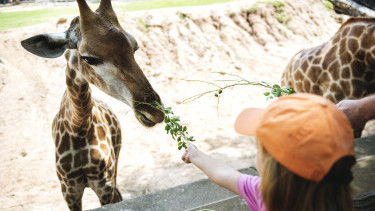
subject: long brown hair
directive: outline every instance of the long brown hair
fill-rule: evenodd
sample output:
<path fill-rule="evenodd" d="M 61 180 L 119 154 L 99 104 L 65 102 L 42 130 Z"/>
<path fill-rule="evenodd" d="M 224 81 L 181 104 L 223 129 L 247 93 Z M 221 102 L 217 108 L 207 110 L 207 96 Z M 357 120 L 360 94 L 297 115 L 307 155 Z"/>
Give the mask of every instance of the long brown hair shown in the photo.
<path fill-rule="evenodd" d="M 267 211 L 345 211 L 352 211 L 352 206 L 351 189 L 349 185 L 350 182 L 353 178 L 350 169 L 355 162 L 355 158 L 350 156 L 342 158 L 335 163 L 328 174 L 326 176 L 321 182 L 315 182 L 307 180 L 291 172 L 276 161 L 266 150 L 262 145 L 262 151 L 261 149 L 263 163 L 261 175 L 262 179 L 260 188 L 262 193 L 263 201 Z"/>

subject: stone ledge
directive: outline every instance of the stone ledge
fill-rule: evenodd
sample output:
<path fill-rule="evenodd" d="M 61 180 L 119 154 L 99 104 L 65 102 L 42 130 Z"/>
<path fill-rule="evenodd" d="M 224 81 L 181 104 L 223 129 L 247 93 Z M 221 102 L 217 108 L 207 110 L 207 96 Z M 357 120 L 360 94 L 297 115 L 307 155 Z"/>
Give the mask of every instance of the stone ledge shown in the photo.
<path fill-rule="evenodd" d="M 92 210 L 93 211 L 176 211 L 180 210 L 195 211 L 202 209 L 209 209 L 217 211 L 238 211 L 249 210 L 244 200 L 239 196 L 225 189 L 218 186 L 207 179 L 179 186 L 165 190 L 149 194 L 136 198 L 105 206 Z M 355 190 L 353 200 L 353 206 L 355 211 L 369 211 L 374 210 L 375 204 L 375 136 L 357 139 L 355 140 L 355 151 L 357 162 L 353 169 L 354 177 L 353 185 Z M 253 175 L 258 175 L 254 167 L 243 169 L 239 171 Z"/>
<path fill-rule="evenodd" d="M 153 193 L 147 194 L 143 196 L 128 200 L 123 201 L 115 204 L 106 205 L 92 211 L 158 211 L 194 210 L 201 209 L 201 207 L 212 205 L 214 203 L 220 203 L 220 201 L 227 203 L 228 199 L 232 199 L 235 195 L 231 192 L 213 183 L 207 179 L 198 181 Z M 252 167 L 239 170 L 245 174 L 258 175 L 256 170 Z M 229 210 L 237 211 L 242 209 L 223 209 L 226 211 L 231 211 Z M 239 197 L 234 201 L 240 201 L 243 199 Z M 248 210 L 246 203 L 243 201 L 245 206 Z M 235 208 L 239 208 L 242 206 L 238 206 Z"/>
<path fill-rule="evenodd" d="M 358 196 L 353 197 L 353 210 L 356 211 L 370 211 L 375 209 L 375 190 L 372 190 L 372 191 L 362 194 L 356 195 Z"/>

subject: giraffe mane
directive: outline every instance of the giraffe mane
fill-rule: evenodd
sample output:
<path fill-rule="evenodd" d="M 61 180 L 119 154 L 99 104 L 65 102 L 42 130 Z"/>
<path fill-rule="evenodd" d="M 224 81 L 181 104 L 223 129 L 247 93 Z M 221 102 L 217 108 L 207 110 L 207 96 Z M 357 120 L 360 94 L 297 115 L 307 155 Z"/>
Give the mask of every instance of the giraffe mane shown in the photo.
<path fill-rule="evenodd" d="M 375 25 L 375 17 L 368 18 L 360 17 L 352 17 L 350 18 L 346 21 L 346 22 L 342 24 L 338 31 L 339 31 L 345 27 L 346 26 L 350 24 L 359 23 L 374 23 Z"/>

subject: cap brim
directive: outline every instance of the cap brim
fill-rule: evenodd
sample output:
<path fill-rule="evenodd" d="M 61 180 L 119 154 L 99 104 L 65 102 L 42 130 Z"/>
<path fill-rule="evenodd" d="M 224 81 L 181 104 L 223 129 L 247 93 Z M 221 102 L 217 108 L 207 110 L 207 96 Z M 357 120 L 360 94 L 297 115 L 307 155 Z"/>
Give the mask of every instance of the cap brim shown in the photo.
<path fill-rule="evenodd" d="M 261 108 L 247 108 L 240 113 L 236 119 L 234 127 L 236 132 L 240 134 L 250 136 L 254 136 L 256 135 L 256 131 L 260 122 L 261 118 L 262 119 L 265 112 L 265 109 Z"/>

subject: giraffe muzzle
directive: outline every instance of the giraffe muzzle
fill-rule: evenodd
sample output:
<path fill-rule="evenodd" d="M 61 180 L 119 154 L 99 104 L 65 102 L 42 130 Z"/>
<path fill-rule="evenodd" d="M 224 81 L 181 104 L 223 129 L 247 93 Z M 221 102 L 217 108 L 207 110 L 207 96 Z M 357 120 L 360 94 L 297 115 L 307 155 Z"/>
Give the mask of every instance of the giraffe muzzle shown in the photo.
<path fill-rule="evenodd" d="M 150 112 L 136 110 L 135 113 L 135 115 L 138 121 L 143 125 L 147 127 L 152 127 L 156 125 L 158 123 L 162 122 L 164 119 L 164 113 L 163 113 L 160 111 L 154 110 L 156 111 L 152 113 L 154 114 L 148 113 Z"/>
<path fill-rule="evenodd" d="M 153 104 L 146 103 L 142 103 L 134 106 L 134 112 L 137 119 L 141 124 L 147 127 L 152 127 L 158 123 L 162 122 L 164 119 L 164 115 L 163 111 L 152 103 Z M 152 102 L 157 102 L 157 105 L 162 105 L 162 104 L 159 100 L 154 101 Z"/>

